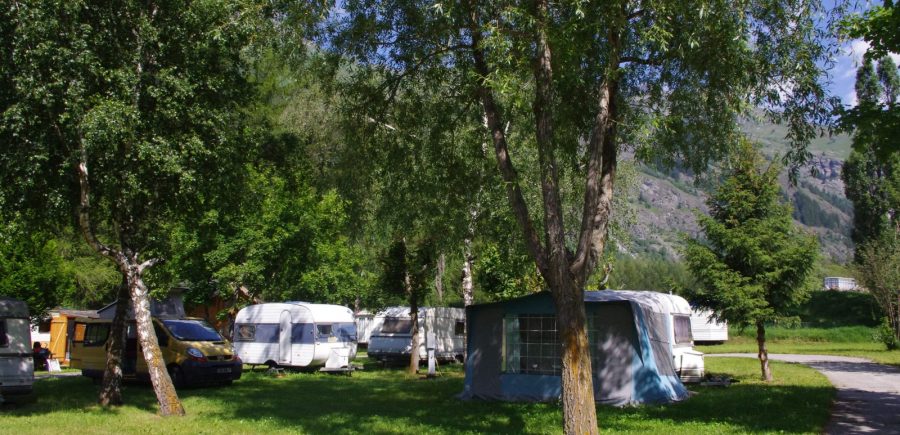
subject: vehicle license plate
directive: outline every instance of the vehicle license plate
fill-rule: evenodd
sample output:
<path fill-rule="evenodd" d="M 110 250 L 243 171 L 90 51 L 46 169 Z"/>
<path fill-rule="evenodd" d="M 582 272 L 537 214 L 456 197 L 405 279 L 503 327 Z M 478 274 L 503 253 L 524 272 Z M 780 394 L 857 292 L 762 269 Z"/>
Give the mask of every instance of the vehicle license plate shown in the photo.
<path fill-rule="evenodd" d="M 225 368 L 218 368 L 216 369 L 216 373 L 231 373 L 232 369 L 227 367 Z"/>

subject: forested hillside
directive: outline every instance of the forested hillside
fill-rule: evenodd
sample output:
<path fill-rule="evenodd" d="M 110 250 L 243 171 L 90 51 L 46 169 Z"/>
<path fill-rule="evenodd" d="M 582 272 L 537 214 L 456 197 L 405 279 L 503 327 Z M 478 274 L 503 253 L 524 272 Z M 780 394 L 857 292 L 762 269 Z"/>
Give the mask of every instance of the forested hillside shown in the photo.
<path fill-rule="evenodd" d="M 636 218 L 631 231 L 631 243 L 619 247 L 628 254 L 639 256 L 649 254 L 671 258 L 679 256 L 678 249 L 683 232 L 696 237 L 698 229 L 694 210 L 706 210 L 705 198 L 712 184 L 710 180 L 697 180 L 693 173 L 679 168 L 670 169 L 639 164 L 632 204 Z M 787 171 L 782 174 L 781 182 L 785 198 L 794 207 L 793 218 L 801 225 L 818 236 L 824 257 L 843 264 L 852 257 L 853 244 L 850 238 L 853 210 L 851 202 L 845 197 L 841 171 L 844 161 L 850 152 L 850 141 L 846 135 L 817 138 L 809 148 L 815 157 L 813 166 L 800 169 L 796 184 L 790 183 Z M 780 158 L 787 148 L 782 127 L 766 123 L 745 122 L 744 131 L 762 146 L 763 153 L 770 159 Z"/>

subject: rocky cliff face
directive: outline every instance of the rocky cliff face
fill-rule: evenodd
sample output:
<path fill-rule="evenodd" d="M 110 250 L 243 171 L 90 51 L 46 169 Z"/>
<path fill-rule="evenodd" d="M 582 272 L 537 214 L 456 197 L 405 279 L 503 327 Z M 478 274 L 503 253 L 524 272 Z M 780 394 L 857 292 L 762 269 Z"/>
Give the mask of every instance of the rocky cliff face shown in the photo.
<path fill-rule="evenodd" d="M 632 243 L 621 248 L 632 255 L 657 254 L 672 258 L 678 258 L 683 236 L 697 237 L 700 231 L 695 213 L 706 213 L 707 189 L 698 186 L 694 177 L 687 173 L 676 170 L 664 173 L 641 164 L 638 168 L 638 175 L 635 188 L 631 195 L 636 218 L 631 228 Z M 794 208 L 794 218 L 796 223 L 806 230 L 816 234 L 819 239 L 823 255 L 842 263 L 851 259 L 853 246 L 849 236 L 852 225 L 852 205 L 844 195 L 844 187 L 841 177 L 842 160 L 828 153 L 823 153 L 814 159 L 811 166 L 800 173 L 796 185 L 790 185 L 786 172 L 780 179 L 785 196 Z"/>

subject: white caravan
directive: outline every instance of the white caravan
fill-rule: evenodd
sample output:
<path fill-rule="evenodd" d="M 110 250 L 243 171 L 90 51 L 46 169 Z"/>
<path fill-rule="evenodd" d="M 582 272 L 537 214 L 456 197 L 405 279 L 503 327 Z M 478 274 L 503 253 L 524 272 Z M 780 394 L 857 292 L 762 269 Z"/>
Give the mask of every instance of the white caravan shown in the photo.
<path fill-rule="evenodd" d="M 31 393 L 34 378 L 33 357 L 30 336 L 30 322 L 27 304 L 15 299 L 0 297 L 0 402 L 7 400 L 16 395 L 26 395 Z"/>
<path fill-rule="evenodd" d="M 709 310 L 693 309 L 691 317 L 691 325 L 694 342 L 706 342 L 721 343 L 728 340 L 728 327 L 726 322 L 722 322 L 712 319 L 713 312 Z"/>
<path fill-rule="evenodd" d="M 604 298 L 610 300 L 633 300 L 651 308 L 654 313 L 663 317 L 676 372 L 683 382 L 700 382 L 704 375 L 704 364 L 703 353 L 698 351 L 693 348 L 692 324 L 691 319 L 692 310 L 688 302 L 680 296 L 652 291 L 639 291 L 618 290 L 614 291 L 600 291 Z"/>
<path fill-rule="evenodd" d="M 375 323 L 375 315 L 365 309 L 355 314 L 356 327 L 357 327 L 358 344 L 363 345 L 367 345 L 371 336 L 374 331 Z"/>
<path fill-rule="evenodd" d="M 356 355 L 357 336 L 353 313 L 350 309 L 342 306 L 299 302 L 267 303 L 248 306 L 239 311 L 235 319 L 233 338 L 234 350 L 246 364 L 291 367 L 299 368 L 326 365 L 330 368 L 347 368 Z"/>
<path fill-rule="evenodd" d="M 433 332 L 435 353 L 435 357 L 440 360 L 454 360 L 462 361 L 465 350 L 465 330 L 466 326 L 465 309 L 461 308 L 431 307 L 419 307 L 419 318 L 420 344 L 418 351 L 423 361 L 427 359 L 426 340 Z M 373 330 L 370 337 L 367 351 L 369 357 L 383 361 L 394 360 L 409 356 L 412 348 L 412 323 L 409 307 L 391 307 L 375 315 Z"/>

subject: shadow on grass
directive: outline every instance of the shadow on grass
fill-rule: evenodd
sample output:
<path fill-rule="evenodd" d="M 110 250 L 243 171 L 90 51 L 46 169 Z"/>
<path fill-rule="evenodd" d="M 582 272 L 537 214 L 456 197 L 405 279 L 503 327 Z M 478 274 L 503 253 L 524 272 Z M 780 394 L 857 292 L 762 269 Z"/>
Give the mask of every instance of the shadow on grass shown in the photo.
<path fill-rule="evenodd" d="M 462 432 L 525 432 L 527 428 L 522 416 L 529 408 L 544 414 L 553 413 L 556 406 L 544 404 L 486 404 L 482 402 L 464 402 L 454 398 L 462 389 L 461 379 L 457 376 L 426 380 L 406 376 L 403 370 L 380 370 L 376 375 L 355 376 L 349 378 L 316 374 L 298 374 L 276 379 L 259 376 L 250 376 L 232 389 L 224 389 L 216 393 L 220 405 L 214 413 L 213 418 L 276 421 L 278 425 L 305 432 L 314 433 L 402 432 L 419 431 L 457 433 Z"/>
<path fill-rule="evenodd" d="M 558 403 L 513 403 L 457 400 L 463 386 L 461 368 L 444 366 L 444 376 L 430 381 L 407 376 L 402 369 L 367 369 L 350 377 L 310 373 L 291 373 L 279 378 L 260 371 L 247 373 L 230 387 L 199 388 L 179 391 L 189 413 L 198 423 L 208 419 L 234 422 L 234 429 L 260 427 L 309 433 L 398 433 L 417 432 L 440 433 L 495 433 L 556 432 L 561 429 L 562 415 Z M 726 432 L 818 432 L 827 418 L 833 390 L 829 388 L 738 384 L 728 388 L 694 387 L 696 394 L 687 401 L 673 405 L 620 408 L 597 407 L 603 431 L 653 432 L 668 431 L 684 433 L 695 427 L 700 432 L 714 432 L 717 424 Z M 119 414 L 119 409 L 100 409 L 96 404 L 98 387 L 83 378 L 44 379 L 34 384 L 38 399 L 34 404 L 9 410 L 12 415 L 38 415 L 51 417 L 54 412 L 85 412 Z M 152 389 L 148 384 L 128 384 L 124 392 L 127 405 L 155 415 L 157 408 Z"/>

